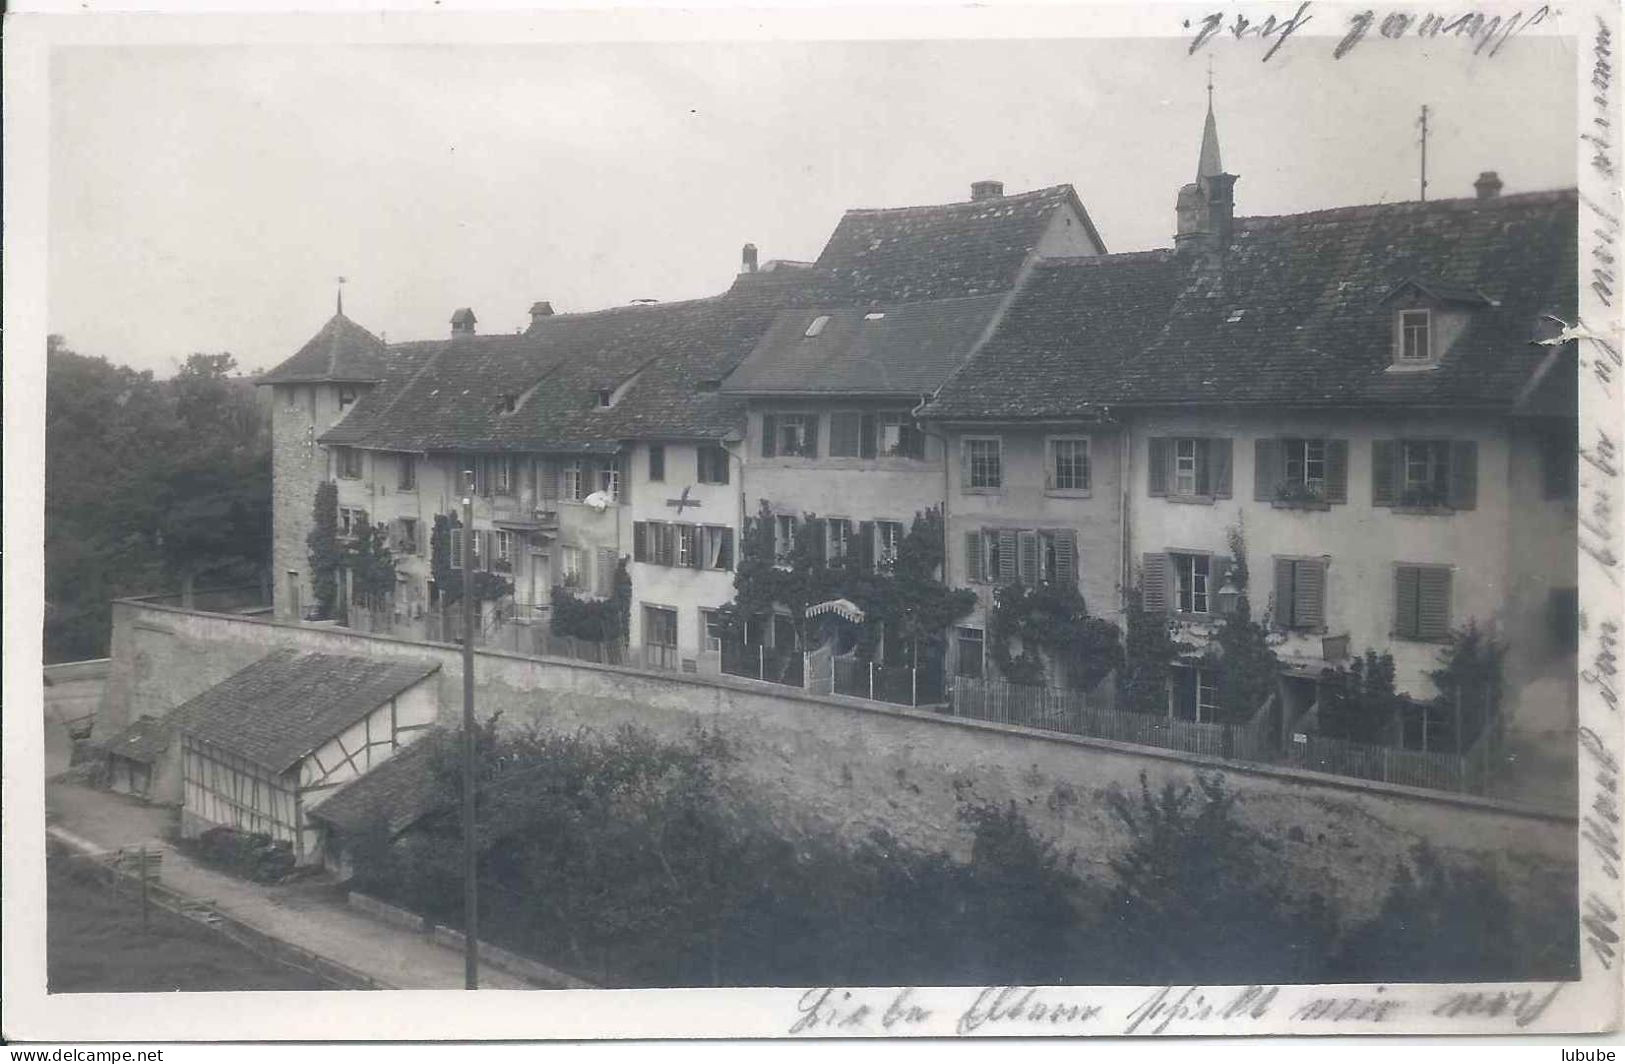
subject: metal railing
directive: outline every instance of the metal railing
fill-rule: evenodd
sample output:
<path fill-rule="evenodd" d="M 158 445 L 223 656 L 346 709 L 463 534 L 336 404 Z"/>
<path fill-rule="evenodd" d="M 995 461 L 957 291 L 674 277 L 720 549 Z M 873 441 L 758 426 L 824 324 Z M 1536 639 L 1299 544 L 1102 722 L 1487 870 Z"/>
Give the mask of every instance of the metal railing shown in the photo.
<path fill-rule="evenodd" d="M 829 672 L 828 689 L 835 694 L 905 706 L 937 705 L 944 701 L 940 670 L 922 669 L 906 665 L 886 665 L 853 657 L 831 657 L 826 661 Z"/>
<path fill-rule="evenodd" d="M 720 654 L 720 670 L 725 674 L 766 681 L 794 687 L 802 687 L 805 673 L 804 655 L 800 651 L 765 647 L 759 644 L 746 644 L 724 641 Z"/>
<path fill-rule="evenodd" d="M 951 689 L 950 712 L 956 716 L 1219 757 L 1257 761 L 1269 761 L 1279 703 L 1272 694 L 1246 722 L 1236 723 L 1188 721 L 1164 715 L 1109 708 L 1082 690 L 1010 683 L 1006 681 L 956 677 Z"/>

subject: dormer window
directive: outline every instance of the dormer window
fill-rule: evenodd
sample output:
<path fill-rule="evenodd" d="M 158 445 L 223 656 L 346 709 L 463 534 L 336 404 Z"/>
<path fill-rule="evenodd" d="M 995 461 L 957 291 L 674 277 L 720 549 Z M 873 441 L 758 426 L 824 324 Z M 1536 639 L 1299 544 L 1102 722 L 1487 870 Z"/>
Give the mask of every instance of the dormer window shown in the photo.
<path fill-rule="evenodd" d="M 1426 309 L 1407 309 L 1399 313 L 1399 362 L 1407 364 L 1429 363 L 1433 358 L 1431 338 L 1431 312 Z"/>
<path fill-rule="evenodd" d="M 597 406 L 600 408 L 607 408 L 612 405 L 613 389 L 599 389 L 596 394 L 597 398 Z"/>
<path fill-rule="evenodd" d="M 819 315 L 812 320 L 805 330 L 804 337 L 811 338 L 819 336 L 827 325 L 830 319 L 830 315 Z"/>
<path fill-rule="evenodd" d="M 344 410 L 347 406 L 355 402 L 358 396 L 358 392 L 356 388 L 352 386 L 340 386 L 338 390 L 338 404 L 340 411 Z"/>
<path fill-rule="evenodd" d="M 499 398 L 498 408 L 500 413 L 507 414 L 511 414 L 516 411 L 518 402 L 518 396 L 513 393 L 503 393 Z"/>

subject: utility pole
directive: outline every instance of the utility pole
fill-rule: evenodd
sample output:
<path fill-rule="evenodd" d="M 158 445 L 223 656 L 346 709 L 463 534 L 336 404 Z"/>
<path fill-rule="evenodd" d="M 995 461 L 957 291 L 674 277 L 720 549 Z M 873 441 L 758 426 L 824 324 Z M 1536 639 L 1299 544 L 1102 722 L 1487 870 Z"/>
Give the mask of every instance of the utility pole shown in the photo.
<path fill-rule="evenodd" d="M 1420 139 L 1420 199 L 1425 202 L 1427 198 L 1427 157 L 1428 119 L 1429 107 L 1424 104 L 1421 108 L 1419 123 L 1421 128 Z"/>
<path fill-rule="evenodd" d="M 465 470 L 462 520 L 463 620 L 463 809 L 465 921 L 465 990 L 478 989 L 478 945 L 477 850 L 475 804 L 476 747 L 474 697 L 474 627 L 475 621 L 474 592 L 473 503 L 475 476 L 473 470 Z"/>

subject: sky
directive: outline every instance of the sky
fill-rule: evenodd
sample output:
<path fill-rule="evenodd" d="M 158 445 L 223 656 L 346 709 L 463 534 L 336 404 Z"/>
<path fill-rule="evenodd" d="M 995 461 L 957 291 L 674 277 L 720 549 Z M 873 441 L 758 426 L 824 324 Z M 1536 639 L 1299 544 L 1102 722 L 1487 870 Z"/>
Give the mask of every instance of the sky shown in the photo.
<path fill-rule="evenodd" d="M 1430 105 L 1429 197 L 1469 196 L 1479 171 L 1498 170 L 1509 193 L 1575 184 L 1574 48 L 1563 38 L 1521 36 L 1490 57 L 1455 41 L 1373 41 L 1334 61 L 1328 39 L 1297 37 L 1265 64 L 1260 49 L 1225 41 L 1190 57 L 1184 39 L 830 41 L 383 46 L 77 47 L 53 54 L 49 79 L 48 325 L 75 349 L 167 376 L 192 351 L 231 351 L 246 371 L 266 370 L 290 355 L 330 317 L 340 275 L 347 315 L 393 341 L 445 336 L 453 309 L 472 306 L 482 332 L 512 332 L 528 323 L 528 306 L 545 298 L 560 312 L 717 294 L 730 284 L 747 241 L 766 259 L 814 259 L 844 209 L 962 201 L 974 179 L 999 178 L 1009 192 L 1071 182 L 1111 252 L 1169 245 L 1178 188 L 1195 175 L 1210 55 L 1224 164 L 1237 175 L 1237 214 L 1266 215 L 1418 197 L 1417 111 Z"/>

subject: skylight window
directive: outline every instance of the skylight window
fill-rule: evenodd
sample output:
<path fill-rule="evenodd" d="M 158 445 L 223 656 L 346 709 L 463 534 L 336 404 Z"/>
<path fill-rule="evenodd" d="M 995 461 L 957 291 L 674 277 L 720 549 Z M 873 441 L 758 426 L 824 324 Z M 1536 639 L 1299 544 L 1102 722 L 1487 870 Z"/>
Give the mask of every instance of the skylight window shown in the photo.
<path fill-rule="evenodd" d="M 811 338 L 819 336 L 830 320 L 830 315 L 820 315 L 815 317 L 805 330 L 804 337 Z"/>
<path fill-rule="evenodd" d="M 871 312 L 864 315 L 864 321 L 875 321 L 885 319 L 885 312 Z"/>

